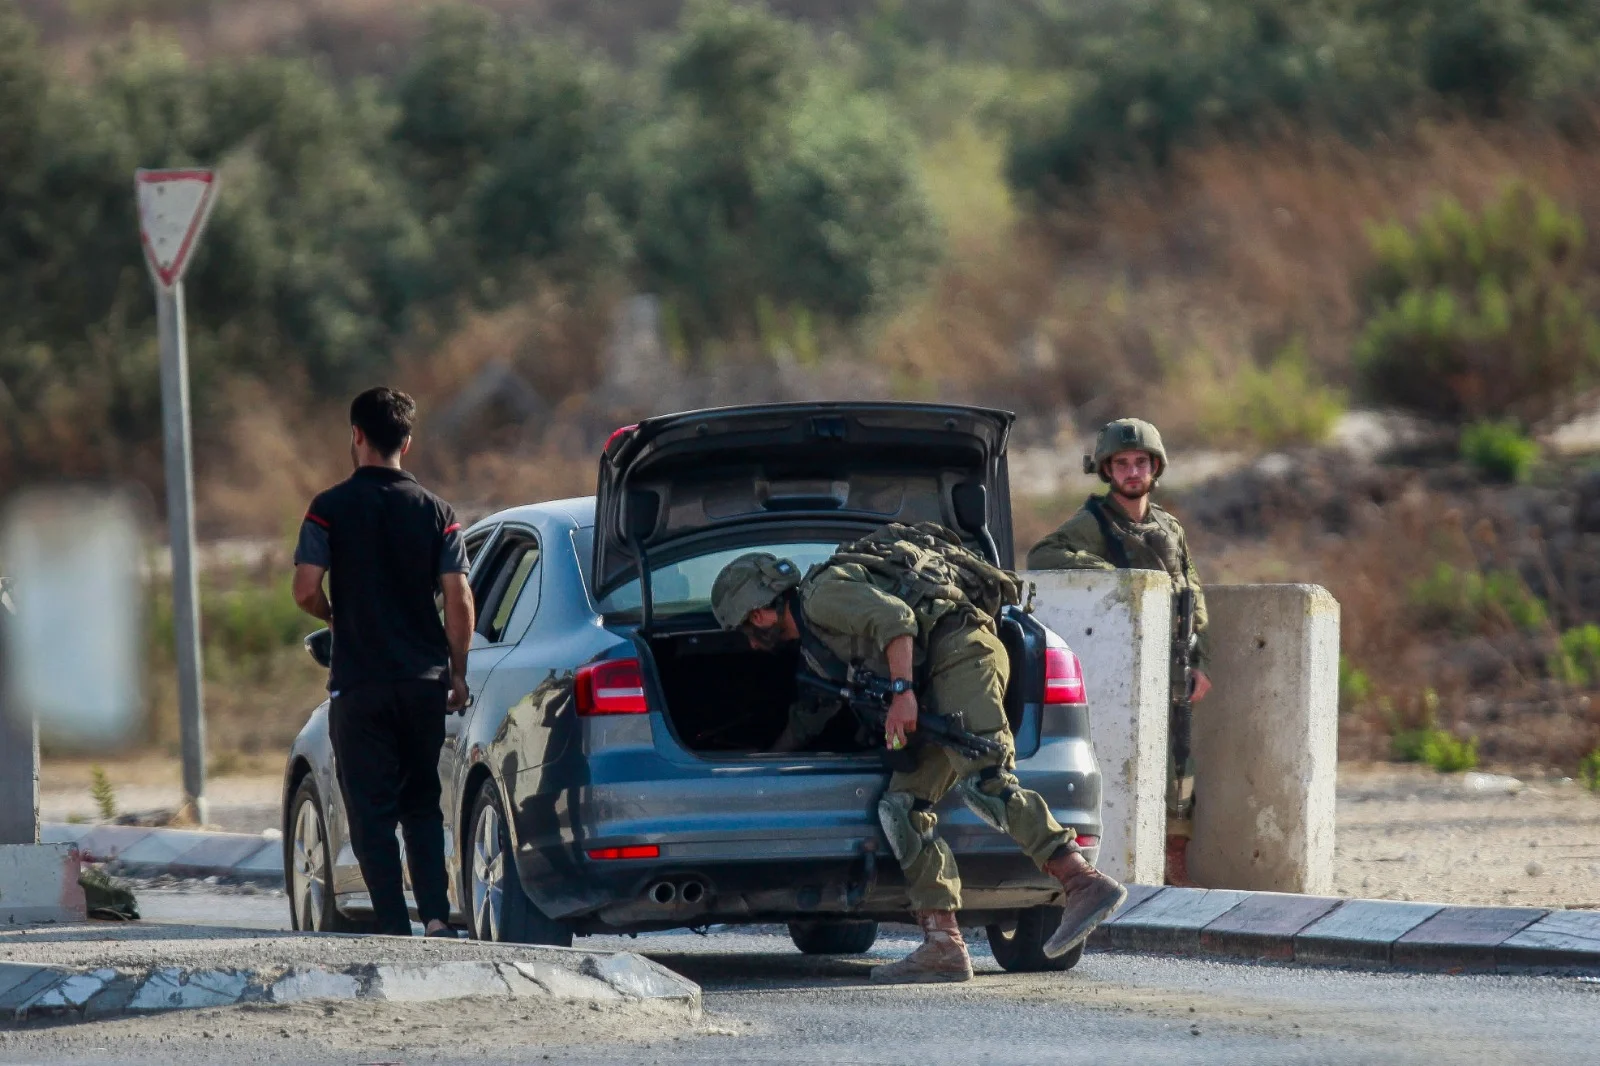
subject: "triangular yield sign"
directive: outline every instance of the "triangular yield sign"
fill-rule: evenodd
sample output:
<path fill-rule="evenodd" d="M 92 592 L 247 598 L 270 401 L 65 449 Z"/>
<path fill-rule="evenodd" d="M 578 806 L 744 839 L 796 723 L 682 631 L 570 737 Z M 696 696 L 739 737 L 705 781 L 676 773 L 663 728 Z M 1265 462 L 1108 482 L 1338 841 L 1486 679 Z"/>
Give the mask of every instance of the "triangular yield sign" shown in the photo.
<path fill-rule="evenodd" d="M 141 170 L 136 171 L 137 200 L 142 244 L 150 269 L 164 288 L 172 288 L 182 277 L 211 209 L 216 185 L 215 171 L 203 169 L 175 170 Z"/>

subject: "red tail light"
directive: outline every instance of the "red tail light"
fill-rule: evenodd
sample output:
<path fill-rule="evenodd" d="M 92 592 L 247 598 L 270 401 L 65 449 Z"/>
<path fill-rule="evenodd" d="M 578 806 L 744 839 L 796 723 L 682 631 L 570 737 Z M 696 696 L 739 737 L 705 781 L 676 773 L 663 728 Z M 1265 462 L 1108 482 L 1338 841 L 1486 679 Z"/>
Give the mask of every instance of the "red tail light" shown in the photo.
<path fill-rule="evenodd" d="M 660 857 L 660 848 L 655 845 L 637 845 L 631 846 L 605 848 L 588 850 L 587 854 L 590 859 L 599 860 L 654 859 Z"/>
<path fill-rule="evenodd" d="M 1066 647 L 1046 647 L 1045 705 L 1079 705 L 1087 703 L 1086 691 L 1080 662 L 1077 656 Z"/>
<path fill-rule="evenodd" d="M 1078 835 L 1075 839 L 1075 843 L 1081 848 L 1089 848 L 1098 846 L 1100 842 L 1100 837 L 1092 835 Z"/>
<path fill-rule="evenodd" d="M 608 438 L 602 450 L 602 454 L 609 454 L 612 445 L 620 439 L 638 428 L 638 424 L 632 424 L 620 427 L 613 431 Z"/>
<path fill-rule="evenodd" d="M 640 664 L 637 659 L 620 659 L 595 663 L 579 668 L 575 676 L 575 697 L 578 714 L 584 716 L 648 713 Z"/>

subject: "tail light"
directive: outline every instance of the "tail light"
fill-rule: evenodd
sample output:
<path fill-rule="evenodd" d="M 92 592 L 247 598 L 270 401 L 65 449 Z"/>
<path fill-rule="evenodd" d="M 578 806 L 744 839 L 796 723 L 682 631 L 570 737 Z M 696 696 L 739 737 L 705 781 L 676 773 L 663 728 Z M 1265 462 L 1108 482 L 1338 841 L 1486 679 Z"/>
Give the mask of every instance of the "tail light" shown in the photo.
<path fill-rule="evenodd" d="M 1079 835 L 1074 839 L 1078 847 L 1086 849 L 1099 846 L 1100 841 L 1100 837 L 1092 835 Z"/>
<path fill-rule="evenodd" d="M 631 424 L 625 426 L 619 427 L 610 434 L 602 450 L 602 455 L 609 455 L 612 447 L 618 440 L 625 437 L 638 428 L 638 424 Z"/>
<path fill-rule="evenodd" d="M 1086 691 L 1080 661 L 1074 653 L 1065 647 L 1046 647 L 1046 672 L 1044 701 L 1046 705 L 1081 705 L 1087 703 Z"/>
<path fill-rule="evenodd" d="M 575 697 L 578 714 L 582 716 L 647 713 L 647 708 L 640 662 L 636 659 L 618 659 L 589 664 L 578 669 L 575 676 Z"/>
<path fill-rule="evenodd" d="M 652 859 L 659 858 L 661 852 L 658 845 L 635 845 L 629 846 L 592 849 L 587 851 L 588 857 L 593 860 L 623 860 Z"/>

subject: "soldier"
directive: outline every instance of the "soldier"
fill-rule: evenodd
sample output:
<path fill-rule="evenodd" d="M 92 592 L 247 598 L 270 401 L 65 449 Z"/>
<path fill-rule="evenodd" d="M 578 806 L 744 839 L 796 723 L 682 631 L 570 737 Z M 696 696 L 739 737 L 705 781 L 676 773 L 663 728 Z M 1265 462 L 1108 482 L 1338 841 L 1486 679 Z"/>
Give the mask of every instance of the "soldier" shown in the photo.
<path fill-rule="evenodd" d="M 877 808 L 888 841 L 905 874 L 910 902 L 925 942 L 903 960 L 872 969 L 872 981 L 886 983 L 965 981 L 972 977 L 971 963 L 955 916 L 961 905 L 959 874 L 950 848 L 938 837 L 934 805 L 954 787 L 982 819 L 1008 833 L 1043 871 L 1059 881 L 1066 895 L 1060 925 L 1044 946 L 1045 954 L 1056 958 L 1082 942 L 1127 896 L 1121 884 L 1090 866 L 1075 841 L 1076 832 L 1057 823 L 1041 795 L 1022 788 L 1014 774 L 1014 744 L 1002 706 L 1010 664 L 991 617 L 969 603 L 923 595 L 904 598 L 906 585 L 860 564 L 832 559 L 802 578 L 794 563 L 766 553 L 749 553 L 728 564 L 714 581 L 711 607 L 723 628 L 742 630 L 754 649 L 771 650 L 797 641 L 814 666 L 819 655 L 862 667 L 893 680 L 896 693 L 885 723 L 886 745 L 898 752 L 916 730 L 919 700 L 946 714 L 961 714 L 966 729 L 1002 743 L 1000 754 L 972 760 L 938 744 L 916 745 L 914 770 L 894 772 Z M 791 717 L 789 730 L 800 743 L 822 728 L 826 721 Z"/>
<path fill-rule="evenodd" d="M 1139 569 L 1165 571 L 1177 587 L 1194 590 L 1196 631 L 1201 637 L 1193 659 L 1192 700 L 1203 700 L 1211 685 L 1203 670 L 1207 616 L 1203 594 L 1181 525 L 1149 497 L 1167 466 L 1167 456 L 1157 428 L 1143 420 L 1126 418 L 1110 422 L 1098 432 L 1093 457 L 1085 457 L 1085 473 L 1094 472 L 1111 487 L 1105 497 L 1092 496 L 1063 525 L 1031 548 L 1027 560 L 1028 569 Z M 1188 886 L 1187 849 L 1192 834 L 1194 765 L 1191 755 L 1180 768 L 1169 748 L 1165 880 L 1170 885 Z"/>

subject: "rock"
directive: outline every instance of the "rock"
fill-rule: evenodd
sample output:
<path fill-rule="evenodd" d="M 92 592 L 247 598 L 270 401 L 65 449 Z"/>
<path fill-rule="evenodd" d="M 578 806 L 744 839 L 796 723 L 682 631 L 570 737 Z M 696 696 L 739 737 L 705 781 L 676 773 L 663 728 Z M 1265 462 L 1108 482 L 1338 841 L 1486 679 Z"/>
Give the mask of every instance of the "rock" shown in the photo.
<path fill-rule="evenodd" d="M 1535 877 L 1542 876 L 1546 870 L 1542 864 L 1535 860 L 1528 863 L 1525 868 L 1527 875 L 1531 877 Z"/>
<path fill-rule="evenodd" d="M 1465 791 L 1476 794 L 1518 794 L 1526 788 L 1525 782 L 1511 776 L 1477 772 L 1468 772 L 1463 776 L 1462 786 Z"/>

